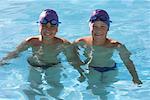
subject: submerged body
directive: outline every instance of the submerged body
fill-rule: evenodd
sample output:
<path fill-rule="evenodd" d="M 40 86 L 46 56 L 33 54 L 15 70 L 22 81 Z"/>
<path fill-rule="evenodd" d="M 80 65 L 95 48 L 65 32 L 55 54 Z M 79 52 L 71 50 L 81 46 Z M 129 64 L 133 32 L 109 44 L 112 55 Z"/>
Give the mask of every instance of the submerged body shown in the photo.
<path fill-rule="evenodd" d="M 35 100 L 35 97 L 37 94 L 44 95 L 43 91 L 43 87 L 42 89 L 41 86 L 47 84 L 52 87 L 52 88 L 45 90 L 48 94 L 57 99 L 59 99 L 59 97 L 58 97 L 61 92 L 62 88 L 63 90 L 63 86 L 60 82 L 61 76 L 61 72 L 63 67 L 59 58 L 58 57 L 59 54 L 63 52 L 63 53 L 66 57 L 69 63 L 70 62 L 73 54 L 73 50 L 70 42 L 65 39 L 55 36 L 58 31 L 58 26 L 60 22 L 59 22 L 57 14 L 54 10 L 50 9 L 46 9 L 40 14 L 39 21 L 39 32 L 40 34 L 36 36 L 32 36 L 26 39 L 13 51 L 9 53 L 4 57 L 0 60 L 0 65 L 4 65 L 5 64 L 11 59 L 18 57 L 20 53 L 29 49 L 30 48 L 32 49 L 32 53 L 30 57 L 27 60 L 30 65 L 29 70 L 30 68 L 28 80 L 32 89 L 29 91 L 33 91 L 31 92 L 30 92 L 27 90 L 23 91 L 26 93 L 30 100 Z"/>
<path fill-rule="evenodd" d="M 43 41 L 40 41 L 40 36 L 37 36 L 37 37 L 33 39 L 34 38 L 30 38 L 27 42 L 28 45 L 32 47 L 32 52 L 33 52 L 31 57 L 28 58 L 28 62 L 33 66 L 49 66 L 54 65 L 60 63 L 59 59 L 57 57 L 62 51 L 63 53 L 68 46 L 69 48 L 70 43 L 67 41 L 63 39 L 61 39 L 57 37 L 53 38 L 55 39 L 55 42 L 54 43 L 50 42 L 52 43 L 43 43 Z M 37 44 L 34 44 L 35 43 Z"/>
<path fill-rule="evenodd" d="M 116 67 L 116 63 L 112 58 L 114 51 L 117 50 L 119 54 L 121 59 L 127 68 L 130 73 L 132 77 L 132 81 L 136 84 L 142 84 L 142 83 L 139 78 L 132 60 L 130 60 L 130 56 L 131 54 L 124 45 L 117 41 L 109 38 L 107 37 L 107 33 L 109 29 L 109 24 L 110 22 L 109 17 L 106 11 L 97 9 L 99 10 L 97 10 L 94 11 L 90 19 L 89 25 L 91 36 L 88 36 L 77 39 L 74 43 L 74 45 L 77 51 L 81 49 L 80 48 L 84 49 L 84 54 L 87 59 L 83 63 L 88 65 L 89 72 L 84 74 L 83 78 L 83 80 L 86 76 L 88 84 L 87 89 L 91 89 L 93 93 L 93 94 L 97 95 L 103 100 L 107 100 L 107 96 L 108 92 L 106 88 L 105 90 L 105 87 L 109 87 L 110 83 L 111 84 L 119 80 L 116 77 L 118 73 L 118 71 Z M 78 52 L 76 53 L 81 53 L 79 52 Z"/>
<path fill-rule="evenodd" d="M 93 43 L 92 36 L 87 36 L 89 37 L 85 37 L 81 39 L 79 39 L 76 41 L 76 45 L 78 45 L 84 48 L 85 50 L 85 54 L 83 54 L 87 57 L 87 61 L 89 61 L 89 65 L 88 66 L 95 69 L 100 71 L 101 72 L 102 72 L 112 69 L 112 70 L 116 68 L 116 63 L 112 58 L 114 51 L 116 50 L 118 51 L 122 49 L 123 51 L 123 48 L 126 53 L 127 54 L 121 54 L 124 55 L 128 55 L 128 57 L 131 53 L 126 49 L 124 45 L 122 45 L 118 42 L 107 38 L 106 41 L 105 45 L 92 45 Z"/>

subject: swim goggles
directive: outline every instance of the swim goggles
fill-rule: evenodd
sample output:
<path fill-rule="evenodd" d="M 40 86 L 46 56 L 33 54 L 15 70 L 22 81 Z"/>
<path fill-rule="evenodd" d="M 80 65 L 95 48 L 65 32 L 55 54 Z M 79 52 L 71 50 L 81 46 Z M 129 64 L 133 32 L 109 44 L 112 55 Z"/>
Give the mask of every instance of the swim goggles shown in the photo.
<path fill-rule="evenodd" d="M 54 19 L 49 21 L 45 18 L 44 18 L 38 22 L 36 23 L 45 24 L 49 23 L 54 26 L 58 26 L 61 22 L 59 22 L 55 20 Z"/>
<path fill-rule="evenodd" d="M 92 16 L 89 21 L 91 22 L 98 21 L 111 22 L 113 21 L 110 21 L 108 17 L 101 15 L 94 15 L 96 16 Z"/>

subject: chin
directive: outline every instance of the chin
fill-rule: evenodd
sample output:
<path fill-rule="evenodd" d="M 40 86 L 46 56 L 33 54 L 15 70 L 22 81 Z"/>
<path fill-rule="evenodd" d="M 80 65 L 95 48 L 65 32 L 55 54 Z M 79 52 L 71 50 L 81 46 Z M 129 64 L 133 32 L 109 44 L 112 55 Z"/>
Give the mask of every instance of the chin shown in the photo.
<path fill-rule="evenodd" d="M 56 37 L 54 36 L 50 36 L 47 38 L 51 38 L 49 39 Z"/>
<path fill-rule="evenodd" d="M 100 35 L 98 36 L 94 36 L 94 38 L 101 39 L 105 37 L 105 36 Z"/>

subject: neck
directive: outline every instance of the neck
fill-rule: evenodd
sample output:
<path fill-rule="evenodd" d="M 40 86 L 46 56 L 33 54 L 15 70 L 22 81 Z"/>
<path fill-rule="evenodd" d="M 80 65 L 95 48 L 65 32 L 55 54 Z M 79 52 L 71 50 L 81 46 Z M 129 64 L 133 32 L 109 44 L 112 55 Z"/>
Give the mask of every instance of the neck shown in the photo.
<path fill-rule="evenodd" d="M 42 42 L 45 44 L 52 44 L 54 40 L 54 38 L 46 38 L 42 37 Z"/>
<path fill-rule="evenodd" d="M 93 45 L 95 45 L 99 46 L 97 45 L 101 46 L 105 44 L 107 39 L 105 38 L 97 39 L 93 38 Z"/>

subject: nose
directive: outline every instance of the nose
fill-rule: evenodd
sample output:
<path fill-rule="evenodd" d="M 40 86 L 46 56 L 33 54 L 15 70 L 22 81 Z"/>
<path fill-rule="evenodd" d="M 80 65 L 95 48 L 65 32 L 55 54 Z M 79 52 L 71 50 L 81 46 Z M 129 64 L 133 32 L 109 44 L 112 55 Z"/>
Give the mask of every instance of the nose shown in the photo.
<path fill-rule="evenodd" d="M 51 24 L 49 23 L 47 23 L 46 27 L 47 29 L 51 28 Z"/>
<path fill-rule="evenodd" d="M 52 30 L 56 28 L 54 27 L 49 23 L 47 23 L 46 28 L 48 30 Z"/>
<path fill-rule="evenodd" d="M 92 31 L 97 32 L 101 32 L 103 30 L 99 28 L 96 28 Z"/>

